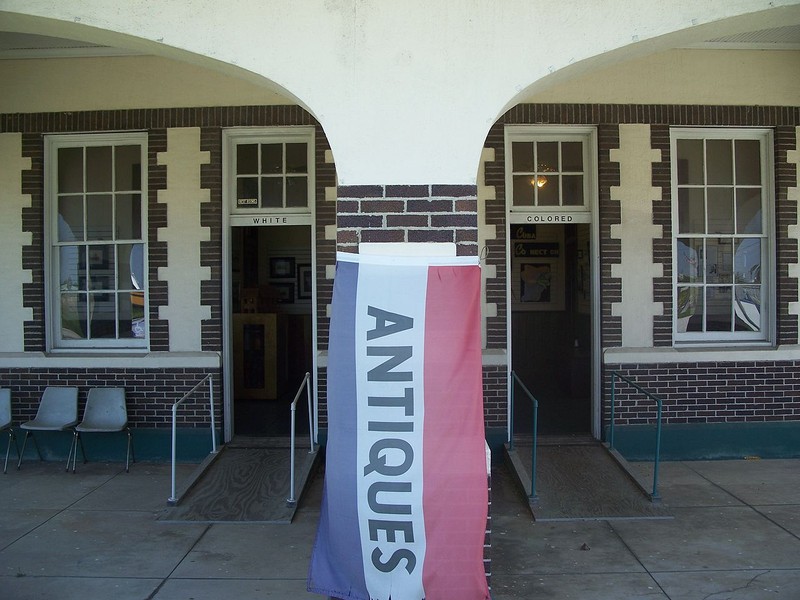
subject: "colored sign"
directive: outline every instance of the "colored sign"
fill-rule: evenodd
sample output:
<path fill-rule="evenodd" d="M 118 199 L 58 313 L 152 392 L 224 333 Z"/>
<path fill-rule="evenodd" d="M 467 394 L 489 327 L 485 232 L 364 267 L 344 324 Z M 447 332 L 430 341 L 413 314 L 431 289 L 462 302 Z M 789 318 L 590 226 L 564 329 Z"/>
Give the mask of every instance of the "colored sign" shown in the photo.
<path fill-rule="evenodd" d="M 340 253 L 338 258 L 333 297 L 328 364 L 328 439 L 323 504 L 309 572 L 308 590 L 331 597 L 361 600 L 415 600 L 447 598 L 485 600 L 489 597 L 483 562 L 483 549 L 488 500 L 483 414 L 480 320 L 480 273 L 476 258 L 436 257 L 382 257 Z"/>

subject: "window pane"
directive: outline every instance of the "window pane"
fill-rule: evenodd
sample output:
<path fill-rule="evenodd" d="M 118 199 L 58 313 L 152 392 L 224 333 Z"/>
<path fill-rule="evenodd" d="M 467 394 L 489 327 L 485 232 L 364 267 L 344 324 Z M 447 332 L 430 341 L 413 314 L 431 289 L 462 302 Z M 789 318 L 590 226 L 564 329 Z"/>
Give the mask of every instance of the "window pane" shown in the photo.
<path fill-rule="evenodd" d="M 119 309 L 118 324 L 119 338 L 145 338 L 145 324 L 143 304 L 143 296 L 141 292 L 136 292 L 130 293 L 122 292 L 117 295 L 117 300 Z"/>
<path fill-rule="evenodd" d="M 87 197 L 87 240 L 108 240 L 112 239 L 112 222 L 113 218 L 112 209 L 112 197 L 109 195 L 93 195 Z"/>
<path fill-rule="evenodd" d="M 306 207 L 308 204 L 308 182 L 306 177 L 286 177 L 286 207 Z"/>
<path fill-rule="evenodd" d="M 736 286 L 736 300 L 734 305 L 735 317 L 735 329 L 738 331 L 755 331 L 757 332 L 761 330 L 761 286 Z"/>
<path fill-rule="evenodd" d="M 537 171 L 552 172 L 556 172 L 559 170 L 558 159 L 558 142 L 539 142 L 536 144 L 537 148 Z"/>
<path fill-rule="evenodd" d="M 92 245 L 87 248 L 88 253 L 89 273 L 91 280 L 91 289 L 109 289 L 114 287 L 114 274 L 115 254 L 113 245 Z"/>
<path fill-rule="evenodd" d="M 118 194 L 116 197 L 116 213 L 115 217 L 116 225 L 116 239 L 142 239 L 141 222 L 142 222 L 141 207 L 141 196 L 138 194 Z"/>
<path fill-rule="evenodd" d="M 283 208 L 283 177 L 262 177 L 261 200 L 261 206 L 265 208 Z"/>
<path fill-rule="evenodd" d="M 678 232 L 682 234 L 691 233 L 706 233 L 705 220 L 704 190 L 696 188 L 682 188 L 678 190 Z"/>
<path fill-rule="evenodd" d="M 676 248 L 678 281 L 682 283 L 701 283 L 703 279 L 703 271 L 700 267 L 703 263 L 704 256 L 703 249 L 703 238 L 688 238 L 686 239 L 678 239 Z"/>
<path fill-rule="evenodd" d="M 732 331 L 732 286 L 725 286 L 719 287 L 715 286 L 706 288 L 707 308 L 707 314 L 706 331 Z"/>
<path fill-rule="evenodd" d="M 561 142 L 562 161 L 561 170 L 568 172 L 583 172 L 583 144 L 580 142 Z"/>
<path fill-rule="evenodd" d="M 90 307 L 90 337 L 93 338 L 115 339 L 117 337 L 116 324 L 115 298 L 117 294 L 109 293 L 94 293 L 89 295 Z"/>
<path fill-rule="evenodd" d="M 687 139 L 682 140 L 677 140 L 677 158 L 678 184 L 689 184 L 696 185 L 704 183 L 704 165 L 703 140 Z"/>
<path fill-rule="evenodd" d="M 703 298 L 703 288 L 695 286 L 682 286 L 678 288 L 677 311 L 677 328 L 678 332 L 693 332 L 702 331 L 703 317 L 704 313 Z"/>
<path fill-rule="evenodd" d="M 736 194 L 737 224 L 737 233 L 745 233 L 760 234 L 762 230 L 761 195 L 760 189 L 737 189 Z"/>
<path fill-rule="evenodd" d="M 515 172 L 534 172 L 533 143 L 529 142 L 512 142 L 512 170 Z"/>
<path fill-rule="evenodd" d="M 141 147 L 138 145 L 115 146 L 115 190 L 133 191 L 141 189 Z"/>
<path fill-rule="evenodd" d="M 58 193 L 66 193 L 83 192 L 83 147 L 75 148 L 58 148 Z"/>
<path fill-rule="evenodd" d="M 537 186 L 537 206 L 557 206 L 560 204 L 559 191 L 559 181 L 560 177 L 557 175 L 546 175 L 546 184 L 540 187 Z"/>
<path fill-rule="evenodd" d="M 87 328 L 86 323 L 87 311 L 86 298 L 85 294 L 70 293 L 66 294 L 61 294 L 61 337 L 64 339 L 86 339 Z"/>
<path fill-rule="evenodd" d="M 286 173 L 308 173 L 307 158 L 307 145 L 304 143 L 286 143 Z"/>
<path fill-rule="evenodd" d="M 734 259 L 735 273 L 735 283 L 761 283 L 761 261 L 762 253 L 761 249 L 762 239 L 751 238 L 737 241 Z"/>
<path fill-rule="evenodd" d="M 237 156 L 237 175 L 253 175 L 258 174 L 258 144 L 240 144 L 236 146 Z"/>
<path fill-rule="evenodd" d="M 67 196 L 58 198 L 58 241 L 84 241 L 83 213 L 83 196 Z"/>
<path fill-rule="evenodd" d="M 534 188 L 535 184 L 531 181 L 535 179 L 530 176 L 513 176 L 513 202 L 514 206 L 533 206 L 534 202 Z"/>
<path fill-rule="evenodd" d="M 583 175 L 564 175 L 562 178 L 563 182 L 562 199 L 562 204 L 565 206 L 584 206 L 583 185 Z"/>
<path fill-rule="evenodd" d="M 283 173 L 282 144 L 261 144 L 261 150 L 262 154 L 261 161 L 261 174 L 278 174 Z"/>
<path fill-rule="evenodd" d="M 708 233 L 734 233 L 733 188 L 708 188 Z"/>
<path fill-rule="evenodd" d="M 87 171 L 86 176 L 86 189 L 90 192 L 104 192 L 112 190 L 112 146 L 102 146 L 100 147 L 87 147 L 86 150 Z"/>
<path fill-rule="evenodd" d="M 758 140 L 735 140 L 736 164 L 736 181 L 737 185 L 761 185 L 760 143 Z"/>
<path fill-rule="evenodd" d="M 728 238 L 707 238 L 706 243 L 706 283 L 732 283 L 733 279 L 733 265 L 732 240 Z"/>
<path fill-rule="evenodd" d="M 141 260 L 141 252 L 135 253 L 132 259 L 132 252 L 135 247 L 141 247 L 141 244 L 121 244 L 117 246 L 117 262 L 116 266 L 117 276 L 116 288 L 120 290 L 128 290 L 137 289 L 134 280 L 138 283 L 142 280 L 142 275 L 143 265 L 132 264 Z M 134 269 L 136 273 L 134 277 Z"/>
<path fill-rule="evenodd" d="M 86 273 L 85 246 L 59 246 L 59 285 L 61 291 L 85 290 Z"/>
<path fill-rule="evenodd" d="M 707 141 L 707 184 L 733 184 L 732 154 L 732 144 L 731 140 L 719 140 L 713 139 Z"/>
<path fill-rule="evenodd" d="M 241 177 L 237 179 L 237 208 L 258 208 L 258 178 L 254 177 Z"/>

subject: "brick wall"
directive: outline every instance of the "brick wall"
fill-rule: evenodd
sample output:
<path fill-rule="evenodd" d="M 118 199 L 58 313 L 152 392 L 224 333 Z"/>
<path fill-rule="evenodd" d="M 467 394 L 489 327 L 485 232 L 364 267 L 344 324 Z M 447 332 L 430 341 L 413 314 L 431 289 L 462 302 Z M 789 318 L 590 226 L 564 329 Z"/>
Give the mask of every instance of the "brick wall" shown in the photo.
<path fill-rule="evenodd" d="M 222 425 L 221 378 L 219 370 L 199 369 L 132 368 L 116 369 L 32 368 L 28 369 L 0 369 L 0 383 L 11 390 L 15 422 L 22 422 L 34 418 L 44 389 L 48 386 L 75 386 L 79 388 L 79 414 L 83 414 L 83 407 L 89 387 L 125 387 L 129 422 L 135 428 L 162 428 L 171 426 L 171 406 L 210 372 L 214 378 L 215 418 L 217 425 Z M 205 383 L 179 409 L 176 421 L 181 428 L 209 427 L 208 401 L 208 387 Z"/>
<path fill-rule="evenodd" d="M 800 383 L 797 379 L 798 365 L 791 361 L 745 362 L 667 363 L 657 365 L 637 364 L 610 364 L 605 366 L 604 389 L 611 391 L 611 371 L 618 371 L 663 400 L 663 422 L 669 424 L 798 421 L 800 417 Z M 615 425 L 637 425 L 654 423 L 656 418 L 655 403 L 624 382 L 618 381 L 616 388 Z M 610 406 L 607 402 L 603 422 L 609 422 Z"/>

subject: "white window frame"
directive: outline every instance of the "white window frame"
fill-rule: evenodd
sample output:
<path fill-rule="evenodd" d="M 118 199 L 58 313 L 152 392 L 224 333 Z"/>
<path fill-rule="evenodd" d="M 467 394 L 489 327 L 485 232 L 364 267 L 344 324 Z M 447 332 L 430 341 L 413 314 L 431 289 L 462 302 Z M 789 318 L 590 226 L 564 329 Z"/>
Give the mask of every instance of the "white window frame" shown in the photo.
<path fill-rule="evenodd" d="M 307 215 L 309 224 L 315 202 L 314 194 L 315 160 L 314 128 L 306 126 L 289 126 L 285 127 L 257 128 L 233 128 L 225 131 L 225 153 L 229 160 L 233 161 L 236 154 L 236 147 L 241 144 L 278 144 L 305 143 L 307 151 L 307 205 L 303 207 L 237 207 L 237 177 L 235 163 L 230 164 L 226 172 L 228 207 L 228 213 L 238 219 L 245 219 L 254 215 L 298 216 Z M 284 180 L 286 179 L 285 164 L 286 157 L 284 151 Z M 285 202 L 286 189 L 285 184 L 283 190 Z"/>
<path fill-rule="evenodd" d="M 149 287 L 146 282 L 143 296 L 144 304 L 144 337 L 119 338 L 67 339 L 62 337 L 60 299 L 59 264 L 60 256 L 58 240 L 58 149 L 76 147 L 82 148 L 113 145 L 139 145 L 141 149 L 141 241 L 143 252 L 143 280 L 148 282 L 148 175 L 148 137 L 146 132 L 120 132 L 116 133 L 95 133 L 60 135 L 47 135 L 44 139 L 44 246 L 46 348 L 48 352 L 70 351 L 89 352 L 118 352 L 147 351 L 149 347 L 150 332 L 149 311 Z M 112 244 L 117 244 L 116 240 L 108 240 Z"/>
<path fill-rule="evenodd" d="M 672 326 L 674 346 L 772 345 L 775 339 L 776 269 L 775 249 L 776 239 L 774 214 L 775 208 L 774 181 L 773 130 L 764 128 L 723 127 L 711 128 L 689 128 L 675 127 L 670 129 L 671 176 L 672 218 L 672 292 L 673 305 Z M 715 140 L 758 140 L 760 145 L 762 232 L 759 236 L 746 235 L 763 239 L 761 262 L 761 316 L 760 331 L 731 331 L 683 332 L 679 330 L 678 305 L 678 237 L 707 238 L 719 237 L 713 233 L 695 234 L 680 234 L 678 217 L 678 174 L 677 141 L 688 139 Z M 738 234 L 725 235 L 734 239 Z M 714 186 L 704 184 L 704 190 Z M 703 282 L 703 287 L 710 285 Z"/>

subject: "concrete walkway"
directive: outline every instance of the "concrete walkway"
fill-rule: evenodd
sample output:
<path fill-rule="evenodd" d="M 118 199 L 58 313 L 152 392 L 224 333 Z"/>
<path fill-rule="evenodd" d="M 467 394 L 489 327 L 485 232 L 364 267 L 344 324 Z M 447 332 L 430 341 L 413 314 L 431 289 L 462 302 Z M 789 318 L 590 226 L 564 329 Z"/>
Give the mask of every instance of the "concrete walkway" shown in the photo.
<path fill-rule="evenodd" d="M 11 600 L 35 598 L 139 600 L 298 599 L 323 598 L 305 592 L 307 568 L 319 513 L 321 478 L 315 478 L 291 525 L 164 523 L 156 520 L 170 493 L 169 465 L 136 463 L 127 475 L 120 464 L 89 463 L 78 467 L 77 475 L 65 473 L 61 464 L 28 461 L 0 479 L 0 598 Z M 574 598 L 598 600 L 653 599 L 800 599 L 800 460 L 665 463 L 662 467 L 662 494 L 676 518 L 669 520 L 619 520 L 534 523 L 504 466 L 495 470 L 493 485 L 493 600 L 544 598 L 551 600 Z M 188 476 L 194 465 L 180 467 L 179 478 Z"/>

